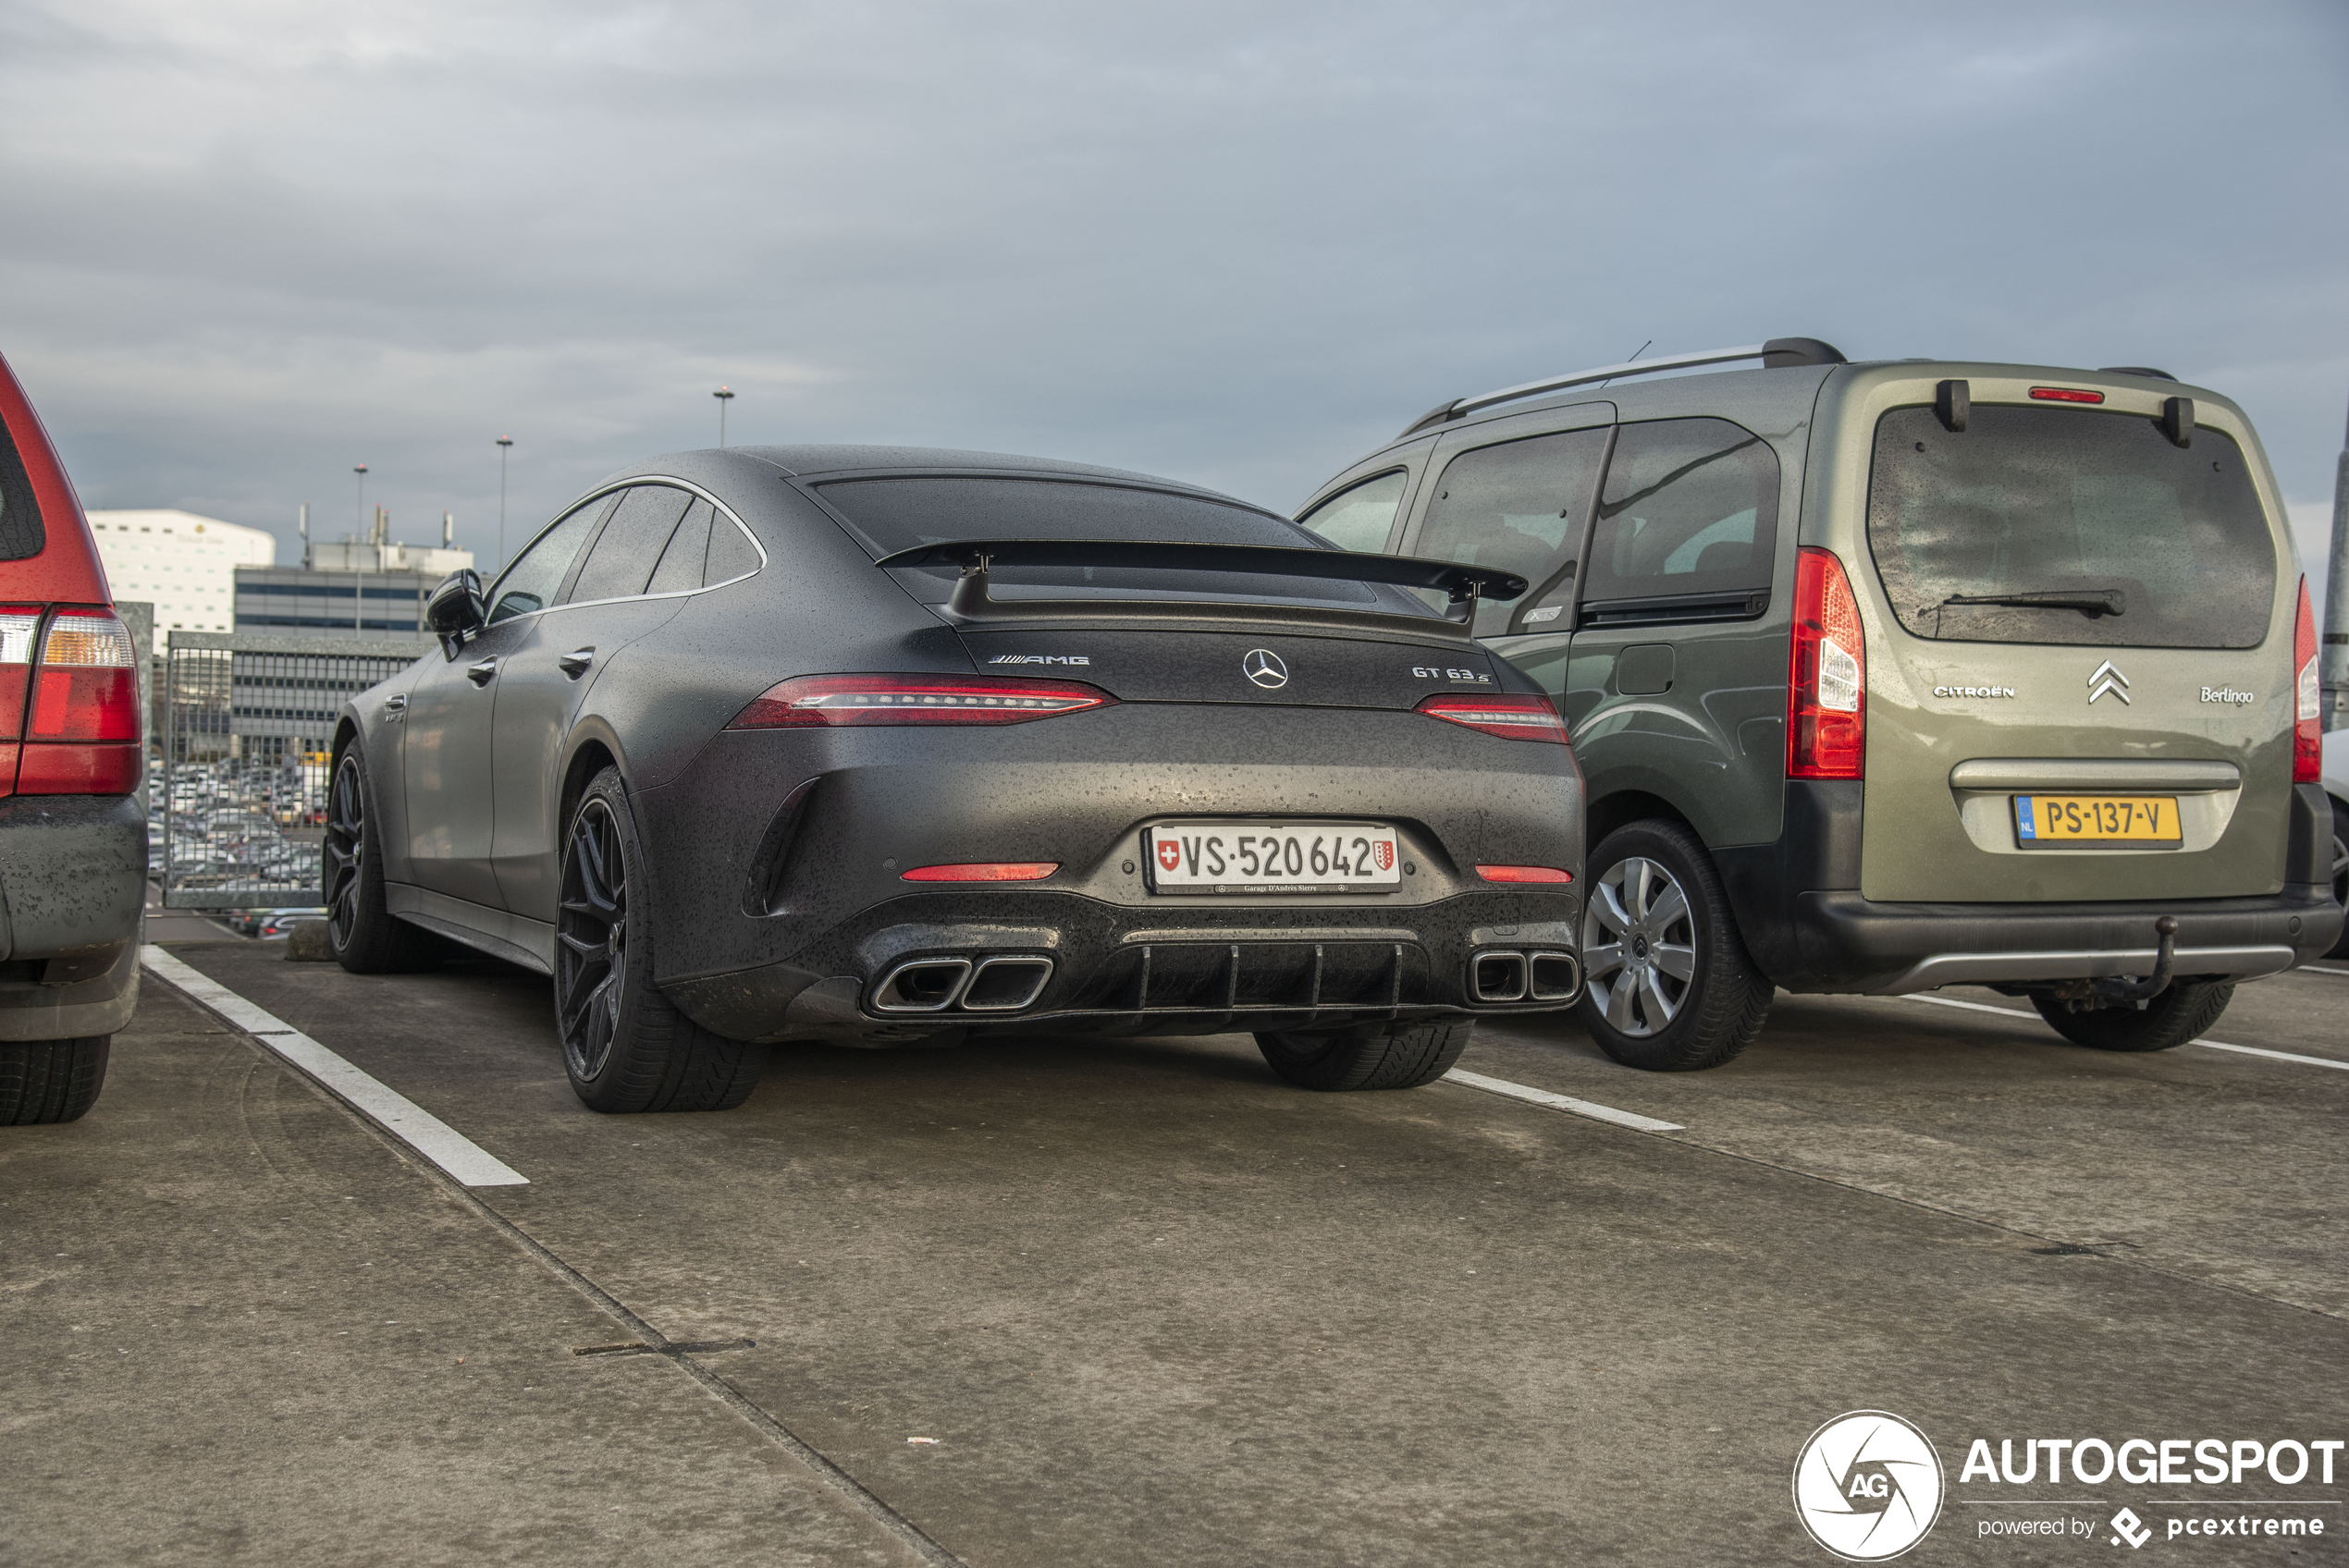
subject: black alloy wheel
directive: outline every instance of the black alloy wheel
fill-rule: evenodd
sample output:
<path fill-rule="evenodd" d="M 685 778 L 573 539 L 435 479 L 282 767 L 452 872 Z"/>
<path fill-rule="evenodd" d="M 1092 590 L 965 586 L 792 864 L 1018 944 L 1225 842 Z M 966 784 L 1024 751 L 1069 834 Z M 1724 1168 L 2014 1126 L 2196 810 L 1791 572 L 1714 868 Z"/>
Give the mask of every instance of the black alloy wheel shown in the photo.
<path fill-rule="evenodd" d="M 553 984 L 555 1009 L 566 1071 L 577 1096 L 591 1109 L 605 1113 L 730 1109 L 743 1103 L 756 1085 L 766 1060 L 766 1047 L 729 1039 L 702 1028 L 675 1007 L 654 982 L 654 938 L 646 890 L 646 852 L 620 772 L 609 766 L 589 782 L 563 839 Z"/>
<path fill-rule="evenodd" d="M 360 756 L 355 747 L 347 751 L 335 773 L 322 849 L 325 899 L 328 909 L 329 933 L 338 953 L 348 948 L 357 923 L 360 881 L 365 856 L 364 800 Z"/>
<path fill-rule="evenodd" d="M 350 973 L 371 974 L 418 970 L 434 966 L 443 951 L 437 937 L 390 914 L 386 906 L 378 827 L 374 822 L 364 755 L 355 740 L 344 748 L 334 768 L 325 835 L 321 847 L 323 900 L 328 911 L 328 936 L 336 960 Z"/>
<path fill-rule="evenodd" d="M 575 818 L 564 856 L 558 927 L 557 971 L 558 1020 L 568 1068 L 575 1083 L 596 1080 L 608 1066 L 627 985 L 626 943 L 628 918 L 626 866 L 609 803 L 591 797 Z"/>

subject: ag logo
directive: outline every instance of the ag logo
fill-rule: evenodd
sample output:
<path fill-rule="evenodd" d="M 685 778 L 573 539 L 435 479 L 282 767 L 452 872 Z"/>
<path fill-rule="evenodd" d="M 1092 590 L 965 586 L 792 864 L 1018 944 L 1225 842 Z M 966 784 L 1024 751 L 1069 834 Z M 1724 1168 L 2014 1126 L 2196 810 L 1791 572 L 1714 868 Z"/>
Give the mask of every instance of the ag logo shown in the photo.
<path fill-rule="evenodd" d="M 1277 689 L 1288 683 L 1289 674 L 1285 663 L 1278 655 L 1266 649 L 1252 649 L 1243 658 L 1243 673 L 1251 682 L 1267 689 Z"/>
<path fill-rule="evenodd" d="M 1180 862 L 1181 852 L 1179 842 L 1172 839 L 1160 840 L 1156 846 L 1156 858 L 1162 869 L 1172 872 L 1177 869 Z"/>
<path fill-rule="evenodd" d="M 1799 1519 L 1814 1539 L 1829 1552 L 1847 1561 L 1871 1562 L 1896 1558 L 1923 1538 L 1936 1522 L 1943 1499 L 1944 1476 L 1937 1452 L 1920 1430 L 1900 1417 L 1878 1411 L 1858 1411 L 1835 1418 L 1814 1433 L 1800 1452 L 1793 1475 L 1793 1498 Z"/>

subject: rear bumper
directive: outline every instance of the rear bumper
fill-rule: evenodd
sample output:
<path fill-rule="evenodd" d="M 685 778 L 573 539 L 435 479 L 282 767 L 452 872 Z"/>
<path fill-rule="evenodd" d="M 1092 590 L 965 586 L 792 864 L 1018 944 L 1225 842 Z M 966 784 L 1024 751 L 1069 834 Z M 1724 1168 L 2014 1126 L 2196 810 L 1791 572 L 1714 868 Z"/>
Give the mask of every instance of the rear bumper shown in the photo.
<path fill-rule="evenodd" d="M 137 999 L 137 947 L 143 908 L 148 851 L 145 811 L 136 797 L 18 796 L 0 800 L 0 1040 L 46 1039 L 108 1034 L 127 1023 Z"/>
<path fill-rule="evenodd" d="M 662 989 L 698 1023 L 732 1037 L 753 1040 L 914 1040 L 947 1032 L 1217 1033 L 1329 1027 L 1362 1023 L 1533 1011 L 1563 1005 L 1557 998 L 1482 1003 L 1470 993 L 1470 956 L 1497 951 L 1570 953 L 1579 900 L 1572 892 L 1478 891 L 1416 907 L 1207 908 L 1173 903 L 1129 908 L 1075 894 L 1041 891 L 908 896 L 885 901 L 783 960 L 738 972 L 666 982 Z M 1031 1001 L 1009 1012 L 948 1002 L 930 1011 L 907 1008 L 880 994 L 881 984 L 906 963 L 978 962 L 990 958 L 1047 959 L 1051 972 Z"/>
<path fill-rule="evenodd" d="M 2179 919 L 2174 971 L 2179 976 L 2245 979 L 2279 973 L 2322 953 L 2337 940 L 2343 916 L 2328 886 L 2300 885 L 2268 898 L 2078 904 L 1894 904 L 1871 902 L 1851 892 L 1806 892 L 1795 899 L 1796 939 L 1811 962 L 1810 983 L 1790 989 L 1847 990 L 1895 996 L 1958 983 L 2014 983 L 2149 974 L 2156 959 L 2155 920 L 2165 914 Z"/>
<path fill-rule="evenodd" d="M 2253 897 L 2057 903 L 1890 903 L 1867 900 L 1858 890 L 1860 783 L 1789 784 L 1785 829 L 1776 845 L 1716 852 L 1748 949 L 1773 983 L 1789 991 L 1904 994 L 1958 983 L 2013 983 L 2146 974 L 2155 964 L 2155 920 L 2168 914 L 2179 920 L 2175 974 L 2249 979 L 2281 972 L 2323 954 L 2338 940 L 2344 918 L 2329 882 L 2330 808 L 2315 786 L 2295 786 L 2284 887 L 2275 894 Z"/>

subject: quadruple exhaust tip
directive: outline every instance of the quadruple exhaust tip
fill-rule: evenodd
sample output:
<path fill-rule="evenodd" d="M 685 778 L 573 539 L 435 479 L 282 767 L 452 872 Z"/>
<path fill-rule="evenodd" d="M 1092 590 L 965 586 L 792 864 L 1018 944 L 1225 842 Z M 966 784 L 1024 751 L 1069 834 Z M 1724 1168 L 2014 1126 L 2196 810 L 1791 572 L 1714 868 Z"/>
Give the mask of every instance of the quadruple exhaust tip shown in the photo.
<path fill-rule="evenodd" d="M 1471 957 L 1470 969 L 1470 991 L 1475 1000 L 1485 1003 L 1506 1003 L 1530 1001 L 1561 1005 L 1574 1000 L 1580 988 L 1582 976 L 1580 962 L 1573 954 L 1553 950 L 1520 951 L 1502 949 L 1479 951 Z"/>
<path fill-rule="evenodd" d="M 1035 1004 L 1052 975 L 1054 962 L 1047 957 L 1024 955 L 999 955 L 972 960 L 960 958 L 929 958 L 906 961 L 891 969 L 875 986 L 871 1005 L 875 1011 L 893 1014 L 946 1012 L 1016 1012 Z"/>

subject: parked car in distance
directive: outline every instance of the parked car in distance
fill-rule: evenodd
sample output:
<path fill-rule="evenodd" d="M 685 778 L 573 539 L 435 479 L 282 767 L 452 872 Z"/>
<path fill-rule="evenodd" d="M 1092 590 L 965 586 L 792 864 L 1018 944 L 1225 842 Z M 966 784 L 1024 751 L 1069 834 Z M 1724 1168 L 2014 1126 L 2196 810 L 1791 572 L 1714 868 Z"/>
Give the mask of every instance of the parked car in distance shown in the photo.
<path fill-rule="evenodd" d="M 314 907 L 277 909 L 259 913 L 250 934 L 263 939 L 281 938 L 287 937 L 295 924 L 326 918 L 326 911 L 322 907 Z"/>
<path fill-rule="evenodd" d="M 600 484 L 540 532 L 486 592 L 471 572 L 446 581 L 426 605 L 441 647 L 347 704 L 335 740 L 325 854 L 330 940 L 345 968 L 363 973 L 429 962 L 437 935 L 548 972 L 568 1074 L 584 1103 L 604 1111 L 727 1109 L 746 1096 L 773 1043 L 940 1043 L 983 1033 L 1253 1033 L 1273 1072 L 1319 1090 L 1410 1087 L 1442 1075 L 1478 1019 L 1570 1001 L 1582 810 L 1580 778 L 1550 699 L 1470 639 L 1472 606 L 1525 591 L 1509 570 L 1338 553 L 1278 515 L 1173 481 L 1041 459 L 917 449 L 796 447 L 702 451 L 657 459 Z"/>
<path fill-rule="evenodd" d="M 2319 782 L 2315 626 L 2274 482 L 2249 421 L 2230 399 L 2157 372 L 1911 361 L 1856 364 L 1817 339 L 1795 338 L 1572 374 L 1444 404 L 1320 488 L 1298 519 L 1343 546 L 1507 568 L 1535 583 L 1519 600 L 1479 606 L 1476 632 L 1556 698 L 1587 778 L 1592 847 L 1581 937 L 1585 1024 L 1615 1060 L 1645 1069 L 1701 1069 L 1731 1060 L 1761 1029 L 1775 989 L 1910 994 L 1964 981 L 2025 998 L 2067 1039 L 2109 1049 L 2163 1049 L 2207 1030 L 2241 980 L 2279 972 L 2331 949 L 2342 932 L 2336 812 Z"/>
<path fill-rule="evenodd" d="M 113 1033 L 129 1021 L 135 1005 L 149 839 L 139 788 L 143 764 L 142 726 L 133 642 L 116 614 L 93 538 L 57 455 L 5 359 L 0 359 L 0 1125 L 69 1121 L 84 1114 L 101 1093 Z"/>

